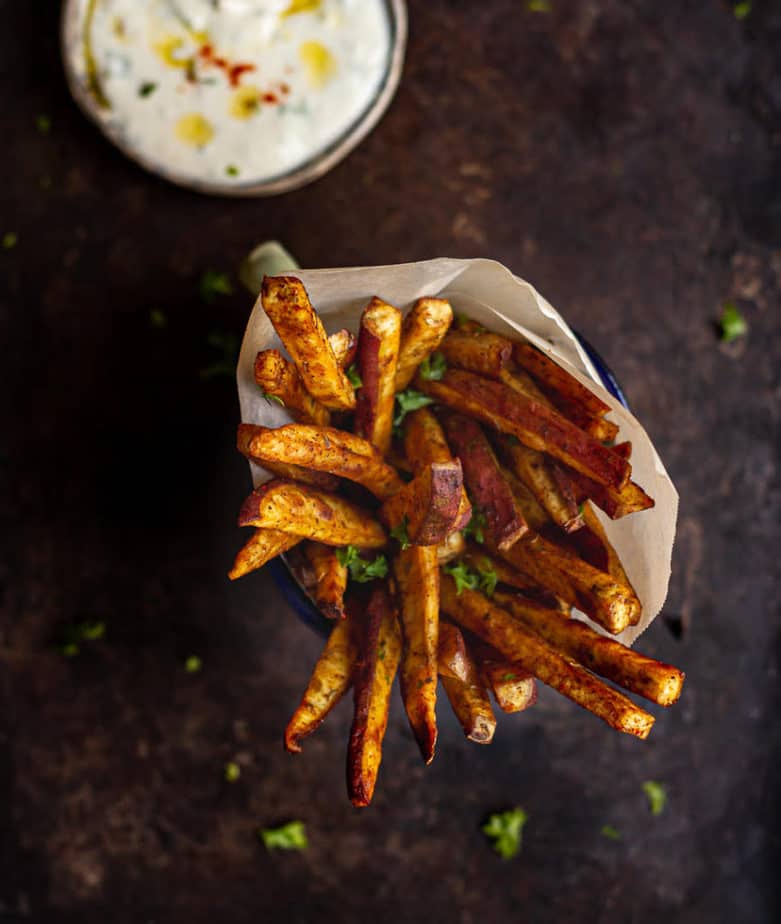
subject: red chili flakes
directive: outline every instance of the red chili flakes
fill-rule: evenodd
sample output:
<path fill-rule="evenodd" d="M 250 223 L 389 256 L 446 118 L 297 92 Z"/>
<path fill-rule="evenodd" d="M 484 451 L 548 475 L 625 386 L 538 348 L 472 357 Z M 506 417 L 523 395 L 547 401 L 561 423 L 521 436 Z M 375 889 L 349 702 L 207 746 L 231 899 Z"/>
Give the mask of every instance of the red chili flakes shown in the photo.
<path fill-rule="evenodd" d="M 250 64 L 236 64 L 229 68 L 228 73 L 228 77 L 231 87 L 239 87 L 241 76 L 245 73 L 251 72 L 256 70 L 255 66 Z"/>
<path fill-rule="evenodd" d="M 247 63 L 240 63 L 232 64 L 224 57 L 215 55 L 213 47 L 207 43 L 202 46 L 198 51 L 198 55 L 205 64 L 215 66 L 225 73 L 231 87 L 239 87 L 242 75 L 256 70 L 255 65 Z"/>
<path fill-rule="evenodd" d="M 275 104 L 279 102 L 279 97 L 275 94 L 271 92 L 266 92 L 261 95 L 261 99 L 264 103 L 271 104 Z"/>

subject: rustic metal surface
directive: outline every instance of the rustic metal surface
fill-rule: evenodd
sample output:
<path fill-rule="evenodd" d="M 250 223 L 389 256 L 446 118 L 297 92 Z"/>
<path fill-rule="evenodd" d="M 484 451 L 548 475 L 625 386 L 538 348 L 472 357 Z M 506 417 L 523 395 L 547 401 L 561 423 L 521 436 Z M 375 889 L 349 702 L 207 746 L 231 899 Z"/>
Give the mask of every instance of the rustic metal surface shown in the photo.
<path fill-rule="evenodd" d="M 146 176 L 107 144 L 68 99 L 57 56 L 57 3 L 0 3 L 3 92 L 2 229 L 18 233 L 17 246 L 0 252 L 0 319 L 3 349 L 2 431 L 2 614 L 0 644 L 0 921 L 83 922 L 431 921 L 758 922 L 773 920 L 777 898 L 779 722 L 779 380 L 781 21 L 778 4 L 756 2 L 748 19 L 737 21 L 727 4 L 552 0 L 550 13 L 530 13 L 516 0 L 412 2 L 408 68 L 397 98 L 376 133 L 330 175 L 308 189 L 269 201 L 239 202 L 198 197 Z M 197 284 L 205 269 L 233 270 L 254 242 L 276 236 L 307 266 L 403 261 L 438 255 L 495 257 L 530 279 L 611 362 L 680 488 L 682 508 L 668 616 L 687 630 L 679 642 L 659 619 L 642 641 L 642 649 L 684 666 L 689 676 L 681 705 L 661 716 L 649 742 L 627 740 L 551 694 L 526 715 L 502 719 L 492 748 L 468 744 L 445 712 L 438 758 L 426 771 L 396 704 L 374 807 L 358 813 L 346 803 L 342 770 L 350 708 L 345 704 L 294 760 L 281 750 L 281 732 L 319 648 L 319 639 L 296 620 L 264 573 L 230 585 L 223 575 L 242 538 L 232 523 L 249 475 L 232 447 L 238 408 L 231 379 L 198 375 L 220 357 L 207 335 L 241 332 L 251 304 L 240 292 L 206 305 Z M 517 804 L 529 812 L 521 856 L 503 863 L 479 831 L 487 812 Z M 305 820 L 311 845 L 304 853 L 266 853 L 255 829 L 293 818 Z M 721 347 L 712 324 L 726 298 L 737 300 L 751 325 L 747 340 Z M 103 619 L 107 635 L 68 659 L 53 648 L 68 623 Z M 651 817 L 640 784 L 649 778 L 665 783 L 670 799 L 663 815 Z M 227 759 L 243 767 L 238 783 L 222 781 Z M 190 653 L 204 659 L 199 674 L 184 671 Z M 606 823 L 622 832 L 618 843 L 599 834 Z M 48 134 L 35 128 L 41 112 L 52 117 Z"/>

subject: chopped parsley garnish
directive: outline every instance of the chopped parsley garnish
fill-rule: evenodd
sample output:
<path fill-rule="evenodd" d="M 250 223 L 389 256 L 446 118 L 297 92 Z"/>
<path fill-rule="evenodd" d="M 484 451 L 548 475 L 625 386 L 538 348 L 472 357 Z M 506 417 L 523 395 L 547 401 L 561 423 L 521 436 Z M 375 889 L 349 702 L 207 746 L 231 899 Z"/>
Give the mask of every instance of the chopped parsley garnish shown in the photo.
<path fill-rule="evenodd" d="M 730 343 L 744 335 L 748 332 L 748 324 L 733 302 L 729 301 L 724 304 L 722 313 L 719 322 L 722 343 Z"/>
<path fill-rule="evenodd" d="M 238 338 L 234 333 L 215 331 L 208 335 L 207 341 L 209 345 L 221 353 L 220 358 L 210 365 L 200 371 L 200 379 L 207 380 L 223 376 L 232 378 L 235 373 L 235 369 L 238 356 L 239 346 Z"/>
<path fill-rule="evenodd" d="M 752 10 L 752 2 L 738 2 L 733 4 L 733 14 L 737 20 L 742 20 L 748 17 Z"/>
<path fill-rule="evenodd" d="M 541 13 L 547 13 L 551 11 L 551 5 L 549 0 L 527 0 L 527 8 L 530 12 Z"/>
<path fill-rule="evenodd" d="M 225 764 L 224 769 L 224 777 L 227 783 L 234 783 L 240 778 L 241 770 L 239 766 L 236 762 L 230 761 Z"/>
<path fill-rule="evenodd" d="M 439 352 L 435 352 L 428 357 L 420 364 L 419 369 L 420 374 L 423 379 L 438 381 L 443 378 L 447 370 L 447 363 L 444 355 Z"/>
<path fill-rule="evenodd" d="M 198 673 L 202 668 L 202 661 L 200 657 L 196 655 L 190 655 L 185 662 L 185 669 L 187 673 Z"/>
<path fill-rule="evenodd" d="M 667 798 L 667 794 L 665 786 L 661 783 L 649 780 L 644 782 L 642 785 L 643 790 L 648 800 L 651 813 L 655 816 L 660 815 L 666 806 Z"/>
<path fill-rule="evenodd" d="M 138 92 L 139 97 L 143 98 L 147 98 L 155 92 L 158 87 L 158 84 L 154 82 L 145 82 L 140 85 Z"/>
<path fill-rule="evenodd" d="M 501 680 L 505 682 L 509 682 L 516 679 L 516 673 L 509 672 L 502 675 Z"/>
<path fill-rule="evenodd" d="M 494 850 L 504 859 L 510 859 L 517 855 L 521 848 L 522 830 L 528 818 L 527 813 L 518 806 L 508 811 L 491 815 L 486 823 L 482 827 L 482 831 L 494 841 Z"/>
<path fill-rule="evenodd" d="M 211 303 L 219 296 L 225 296 L 233 294 L 233 287 L 229 275 L 211 270 L 206 270 L 202 276 L 199 285 L 199 290 L 201 298 L 207 303 Z"/>
<path fill-rule="evenodd" d="M 17 246 L 18 240 L 18 233 L 11 231 L 7 231 L 2 238 L 2 248 L 5 250 L 10 250 Z"/>
<path fill-rule="evenodd" d="M 238 177 L 240 172 L 238 167 L 234 165 L 228 165 L 225 170 L 226 175 L 232 177 Z"/>
<path fill-rule="evenodd" d="M 285 402 L 280 396 L 269 393 L 261 390 L 261 394 L 264 399 L 268 402 L 274 402 L 278 404 L 283 407 L 285 407 Z"/>
<path fill-rule="evenodd" d="M 300 821 L 292 821 L 277 828 L 259 829 L 258 834 L 267 849 L 302 850 L 307 848 L 308 842 L 304 823 Z"/>
<path fill-rule="evenodd" d="M 479 587 L 479 577 L 477 573 L 473 571 L 463 562 L 459 562 L 448 564 L 444 566 L 444 571 L 454 579 L 456 586 L 456 592 L 459 596 L 464 588 L 475 590 Z"/>
<path fill-rule="evenodd" d="M 489 597 L 493 596 L 498 580 L 497 572 L 486 563 L 486 568 L 478 570 L 479 578 L 479 588 Z"/>
<path fill-rule="evenodd" d="M 357 365 L 354 363 L 345 370 L 345 375 L 355 390 L 361 389 L 363 385 L 361 377 L 357 369 Z"/>
<path fill-rule="evenodd" d="M 151 309 L 149 316 L 151 326 L 157 328 L 163 328 L 167 326 L 167 316 L 161 309 Z"/>
<path fill-rule="evenodd" d="M 51 117 L 46 114 L 40 114 L 36 116 L 35 124 L 37 129 L 40 134 L 48 134 L 51 129 L 52 123 Z"/>
<path fill-rule="evenodd" d="M 410 545 L 408 530 L 408 520 L 405 515 L 401 522 L 390 530 L 391 537 L 396 539 L 400 544 L 402 550 L 407 549 Z"/>
<path fill-rule="evenodd" d="M 337 561 L 348 568 L 351 579 L 358 583 L 365 583 L 386 577 L 388 572 L 387 561 L 385 555 L 380 555 L 370 562 L 361 557 L 357 548 L 352 545 L 336 549 Z"/>
<path fill-rule="evenodd" d="M 615 841 L 621 841 L 621 833 L 613 826 L 608 824 L 603 826 L 601 830 L 601 834 L 606 838 Z"/>
<path fill-rule="evenodd" d="M 408 389 L 396 394 L 396 411 L 393 423 L 394 429 L 399 434 L 404 419 L 408 413 L 433 403 L 433 399 L 426 395 L 412 389 Z"/>
<path fill-rule="evenodd" d="M 474 538 L 478 543 L 483 544 L 485 539 L 484 530 L 487 524 L 485 515 L 480 511 L 473 509 L 472 517 L 463 531 L 465 536 Z"/>

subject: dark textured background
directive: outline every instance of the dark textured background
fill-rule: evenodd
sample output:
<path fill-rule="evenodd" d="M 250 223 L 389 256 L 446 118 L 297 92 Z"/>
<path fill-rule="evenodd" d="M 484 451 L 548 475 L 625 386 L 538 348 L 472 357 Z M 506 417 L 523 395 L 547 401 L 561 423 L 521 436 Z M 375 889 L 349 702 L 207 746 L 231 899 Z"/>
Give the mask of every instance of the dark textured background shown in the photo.
<path fill-rule="evenodd" d="M 781 250 L 781 4 L 759 2 L 741 23 L 721 1 L 553 0 L 551 14 L 530 14 L 518 0 L 414 0 L 405 81 L 386 119 L 356 153 L 315 186 L 271 201 L 214 201 L 165 185 L 124 160 L 86 122 L 67 97 L 57 56 L 57 2 L 0 0 L 1 229 L 19 233 L 17 248 L 1 252 L 3 605 L 0 642 L 0 921 L 60 922 L 455 921 L 766 922 L 774 919 L 778 866 L 779 481 L 778 476 Z M 239 291 L 208 306 L 198 298 L 198 281 L 205 268 L 234 271 L 252 244 L 274 236 L 308 267 L 393 262 L 443 255 L 495 257 L 531 281 L 609 358 L 673 476 L 683 498 L 667 617 L 687 627 L 680 642 L 659 619 L 640 648 L 684 667 L 689 676 L 681 705 L 661 716 L 646 744 L 616 734 L 566 702 L 548 695 L 527 715 L 502 719 L 492 748 L 468 744 L 445 712 L 438 758 L 425 772 L 396 704 L 374 806 L 359 813 L 347 804 L 342 776 L 349 708 L 345 703 L 296 760 L 283 753 L 279 738 L 318 650 L 319 640 L 296 620 L 265 573 L 230 585 L 223 575 L 242 539 L 233 522 L 249 474 L 232 447 L 238 407 L 230 378 L 201 381 L 198 371 L 217 359 L 210 332 L 241 333 L 252 303 Z M 479 831 L 487 812 L 516 804 L 529 812 L 521 856 L 503 863 Z M 293 818 L 306 821 L 311 847 L 302 854 L 267 854 L 255 829 Z M 105 620 L 107 636 L 70 660 L 53 648 L 67 625 L 85 619 Z M 721 347 L 712 324 L 728 297 L 737 301 L 751 325 L 747 341 Z M 652 818 L 640 787 L 649 778 L 668 786 L 668 808 Z M 244 768 L 238 784 L 222 782 L 222 764 L 233 758 Z M 186 674 L 182 662 L 193 652 L 204 659 L 200 674 Z M 623 833 L 617 844 L 599 834 L 608 822 Z M 35 130 L 39 112 L 53 119 L 48 135 Z M 154 308 L 167 315 L 165 329 L 149 323 Z"/>

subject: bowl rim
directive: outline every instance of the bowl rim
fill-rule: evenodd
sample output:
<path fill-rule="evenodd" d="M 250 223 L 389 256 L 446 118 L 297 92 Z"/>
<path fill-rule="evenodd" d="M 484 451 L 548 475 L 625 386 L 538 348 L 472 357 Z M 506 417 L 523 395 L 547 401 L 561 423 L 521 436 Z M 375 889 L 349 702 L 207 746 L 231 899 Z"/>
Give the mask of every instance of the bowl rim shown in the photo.
<path fill-rule="evenodd" d="M 83 45 L 82 22 L 88 0 L 64 0 L 60 21 L 60 43 L 62 60 L 69 92 L 82 112 L 110 142 L 135 164 L 177 186 L 204 194 L 234 198 L 255 198 L 271 196 L 298 189 L 322 177 L 350 154 L 377 125 L 389 107 L 401 81 L 408 34 L 408 14 L 405 0 L 382 0 L 387 10 L 391 35 L 391 45 L 384 78 L 373 101 L 335 141 L 295 169 L 266 180 L 228 183 L 220 180 L 202 180 L 168 167 L 134 148 L 99 105 L 77 66 Z"/>

